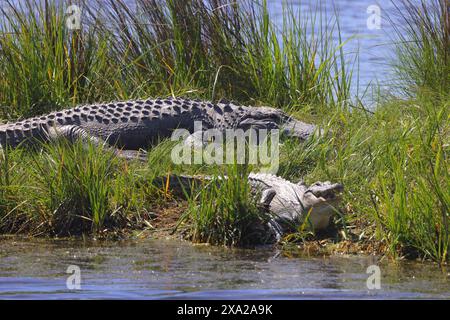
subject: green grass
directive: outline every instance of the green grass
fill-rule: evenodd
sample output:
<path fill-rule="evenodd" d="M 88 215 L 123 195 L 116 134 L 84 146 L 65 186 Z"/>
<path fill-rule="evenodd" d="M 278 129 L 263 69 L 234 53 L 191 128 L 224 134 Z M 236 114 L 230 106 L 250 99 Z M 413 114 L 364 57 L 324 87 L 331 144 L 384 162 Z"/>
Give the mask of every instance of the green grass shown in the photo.
<path fill-rule="evenodd" d="M 66 141 L 62 141 L 54 146 L 46 146 L 45 156 L 36 155 L 34 163 L 35 177 L 40 179 L 39 183 L 43 188 L 42 200 L 49 201 L 43 205 L 53 213 L 52 220 L 57 233 L 63 233 L 68 230 L 75 230 L 79 232 L 88 231 L 99 232 L 104 226 L 109 207 L 108 202 L 110 190 L 109 182 L 118 168 L 114 155 L 101 148 L 96 148 L 91 145 L 84 147 L 81 143 L 77 143 L 73 146 L 68 146 Z"/>
<path fill-rule="evenodd" d="M 110 183 L 118 168 L 116 160 L 104 150 L 97 150 L 92 146 L 84 147 L 79 143 L 69 147 L 66 142 L 62 141 L 52 146 L 45 146 L 44 153 L 32 152 L 31 156 L 24 156 L 23 152 L 6 151 L 3 156 L 9 160 L 3 164 L 1 175 L 1 216 L 0 229 L 4 232 L 21 232 L 23 228 L 32 234 L 39 234 L 46 233 L 60 235 L 80 234 L 84 232 L 100 232 L 111 217 L 109 202 L 110 193 L 114 190 L 110 189 Z M 16 221 L 11 222 L 8 216 L 14 216 Z"/>
<path fill-rule="evenodd" d="M 95 31 L 95 25 L 82 24 L 83 29 L 74 32 L 67 29 L 63 6 L 57 7 L 53 1 L 37 1 L 29 0 L 12 3 L 8 1 L 3 3 L 1 8 L 4 18 L 0 23 L 0 30 L 8 31 L 0 35 L 0 103 L 0 117 L 5 118 L 27 117 L 70 105 L 88 101 L 101 100 L 110 97 L 111 90 L 104 91 L 101 89 L 110 87 L 109 80 L 115 76 L 115 67 L 108 62 L 109 58 L 107 53 L 108 41 L 106 37 L 100 37 Z"/>
<path fill-rule="evenodd" d="M 417 6 L 406 0 L 407 11 L 399 8 L 396 27 L 396 59 L 393 65 L 404 99 L 386 96 L 375 110 L 366 111 L 361 103 L 354 109 L 350 100 L 352 65 L 345 53 L 345 43 L 335 43 L 330 39 L 339 38 L 339 21 L 332 15 L 327 17 L 318 12 L 297 14 L 289 5 L 284 7 L 282 24 L 278 31 L 272 23 L 265 2 L 185 1 L 138 1 L 140 8 L 138 16 L 121 1 L 101 1 L 84 6 L 82 30 L 67 30 L 63 7 L 28 0 L 13 8 L 0 23 L 0 29 L 12 32 L 0 34 L 0 119 L 11 120 L 73 105 L 79 103 L 152 96 L 181 95 L 215 100 L 223 97 L 245 103 L 280 107 L 303 119 L 320 124 L 327 133 L 303 143 L 287 140 L 281 147 L 279 175 L 291 180 L 330 180 L 343 183 L 346 188 L 337 227 L 352 235 L 356 242 L 375 241 L 386 245 L 386 254 L 393 257 L 421 257 L 443 263 L 448 261 L 450 200 L 449 159 L 450 124 L 449 111 L 449 48 L 448 3 L 440 0 L 422 1 Z M 268 217 L 257 213 L 257 204 L 249 194 L 243 166 L 174 165 L 170 157 L 173 142 L 164 141 L 150 151 L 148 164 L 127 163 L 111 156 L 107 151 L 90 146 L 58 144 L 44 147 L 43 151 L 5 150 L 0 155 L 0 232 L 40 235 L 104 234 L 108 230 L 142 228 L 151 223 L 153 209 L 176 199 L 163 186 L 153 183 L 157 177 L 175 173 L 210 174 L 218 179 L 226 172 L 229 176 L 220 189 L 214 179 L 203 189 L 188 196 L 188 205 L 182 221 L 187 225 L 192 241 L 229 245 L 246 245 L 261 235 L 248 235 L 249 226 Z"/>
<path fill-rule="evenodd" d="M 0 104 L 0 117 L 6 119 L 33 115 L 79 103 L 163 95 L 187 95 L 215 100 L 224 97 L 242 102 L 308 109 L 328 108 L 349 98 L 350 72 L 343 62 L 338 70 L 335 62 L 344 60 L 342 45 L 333 45 L 332 36 L 338 32 L 338 20 L 330 16 L 328 25 L 318 13 L 299 14 L 289 7 L 285 9 L 282 30 L 278 30 L 271 22 L 265 1 L 259 4 L 249 0 L 231 4 L 224 1 L 203 0 L 185 1 L 138 1 L 139 15 L 121 0 L 89 1 L 83 5 L 81 29 L 74 31 L 67 28 L 64 6 L 58 6 L 52 1 L 25 0 L 18 6 L 7 1 L 4 7 L 6 19 L 0 23 L 0 30 L 10 31 L 0 36 Z M 312 36 L 308 36 L 311 30 L 315 30 Z"/>
<path fill-rule="evenodd" d="M 396 58 L 394 62 L 394 66 L 402 92 L 412 97 L 421 92 L 425 91 L 448 96 L 450 85 L 450 21 L 449 17 L 450 3 L 445 0 L 417 1 L 403 0 L 398 3 L 397 14 L 390 17 L 396 30 L 394 38 L 396 42 Z"/>
<path fill-rule="evenodd" d="M 128 163 L 117 158 L 109 151 L 100 146 L 84 145 L 80 142 L 72 145 L 62 140 L 57 143 L 43 146 L 43 151 L 5 150 L 1 153 L 0 184 L 0 233 L 27 233 L 35 235 L 62 235 L 101 234 L 106 230 L 114 231 L 128 227 L 136 228 L 149 219 L 149 208 L 166 200 L 163 186 L 157 186 L 153 182 L 157 176 L 165 175 L 170 168 L 162 164 L 161 160 L 169 160 L 171 141 L 164 142 L 150 152 L 148 163 L 144 166 L 134 163 Z"/>
<path fill-rule="evenodd" d="M 235 245 L 251 245 L 265 243 L 268 239 L 267 232 L 264 232 L 264 228 L 257 228 L 258 225 L 262 226 L 270 220 L 270 214 L 262 212 L 258 206 L 257 197 L 252 196 L 249 184 L 247 178 L 249 172 L 247 166 L 234 164 L 221 168 L 211 169 L 213 176 L 212 180 L 204 182 L 199 191 L 195 192 L 188 196 L 189 204 L 187 209 L 180 222 L 185 222 L 190 224 L 190 237 L 193 242 L 205 242 L 220 245 L 234 246 Z"/>
<path fill-rule="evenodd" d="M 436 105 L 426 99 L 414 101 L 393 101 L 378 109 L 373 116 L 367 117 L 363 111 L 337 111 L 331 123 L 332 132 L 331 136 L 318 139 L 314 144 L 314 152 L 309 155 L 307 146 L 299 146 L 297 150 L 306 150 L 306 155 L 314 165 L 306 176 L 308 182 L 319 180 L 341 181 L 346 187 L 343 204 L 346 208 L 346 224 L 360 228 L 361 221 L 365 228 L 358 233 L 368 239 L 375 238 L 388 244 L 390 252 L 393 256 L 414 255 L 419 254 L 438 261 L 448 260 L 449 236 L 449 157 L 449 137 L 450 133 L 449 110 L 450 101 Z M 305 162 L 301 157 L 289 163 L 290 168 L 295 167 L 297 160 L 300 167 L 304 167 Z"/>

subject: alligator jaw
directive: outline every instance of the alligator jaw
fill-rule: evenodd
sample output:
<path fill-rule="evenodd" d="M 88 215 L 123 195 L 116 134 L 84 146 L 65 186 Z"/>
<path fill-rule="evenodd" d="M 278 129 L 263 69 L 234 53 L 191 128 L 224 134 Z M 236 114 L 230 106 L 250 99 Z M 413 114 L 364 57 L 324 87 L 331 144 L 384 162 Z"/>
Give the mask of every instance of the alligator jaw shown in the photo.
<path fill-rule="evenodd" d="M 283 124 L 282 129 L 282 133 L 286 135 L 287 136 L 300 138 L 301 140 L 305 140 L 313 134 L 316 128 L 316 126 L 311 124 L 309 124 L 290 118 L 288 121 Z"/>
<path fill-rule="evenodd" d="M 316 183 L 308 188 L 305 192 L 305 194 L 309 192 L 311 193 L 317 198 L 325 202 L 335 202 L 340 200 L 341 198 L 342 193 L 344 190 L 344 186 L 341 184 L 335 183 L 337 184 L 331 184 L 328 182 L 323 183 L 319 182 L 316 182 Z"/>

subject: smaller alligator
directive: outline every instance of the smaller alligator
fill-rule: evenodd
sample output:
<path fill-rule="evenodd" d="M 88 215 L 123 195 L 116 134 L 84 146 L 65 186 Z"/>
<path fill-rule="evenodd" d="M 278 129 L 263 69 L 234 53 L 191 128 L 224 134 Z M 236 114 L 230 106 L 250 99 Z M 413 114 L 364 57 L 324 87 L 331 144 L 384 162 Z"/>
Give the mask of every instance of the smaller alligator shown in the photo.
<path fill-rule="evenodd" d="M 55 140 L 59 137 L 64 137 L 71 141 L 77 140 L 90 141 L 97 145 L 105 145 L 115 151 L 117 155 L 126 158 L 140 158 L 143 154 L 137 150 L 146 149 L 157 142 L 162 138 L 170 138 L 174 129 L 186 129 L 192 134 L 197 130 L 217 129 L 222 131 L 228 129 L 278 129 L 284 134 L 304 140 L 315 132 L 315 125 L 304 123 L 293 118 L 278 109 L 266 107 L 251 107 L 238 105 L 225 101 L 214 103 L 206 101 L 177 98 L 158 99 L 136 100 L 85 105 L 15 122 L 0 125 L 0 148 L 7 145 L 14 148 L 37 140 L 47 142 Z M 196 122 L 201 122 L 201 128 L 194 127 Z M 192 139 L 197 139 L 195 134 Z"/>
<path fill-rule="evenodd" d="M 265 210 L 269 211 L 273 217 L 268 225 L 269 229 L 276 240 L 279 241 L 283 234 L 304 222 L 307 216 L 309 223 L 313 230 L 324 230 L 329 226 L 332 215 L 337 212 L 337 207 L 340 201 L 340 195 L 344 189 L 342 184 L 327 182 L 316 182 L 308 187 L 304 182 L 294 183 L 274 175 L 263 173 L 249 173 L 248 180 L 253 193 L 257 194 L 261 197 L 259 202 Z M 204 181 L 212 181 L 213 177 L 207 176 L 170 175 L 167 177 L 160 177 L 155 182 L 164 185 L 169 185 L 171 189 L 179 191 L 182 189 L 188 192 L 192 192 L 192 187 L 201 186 Z"/>

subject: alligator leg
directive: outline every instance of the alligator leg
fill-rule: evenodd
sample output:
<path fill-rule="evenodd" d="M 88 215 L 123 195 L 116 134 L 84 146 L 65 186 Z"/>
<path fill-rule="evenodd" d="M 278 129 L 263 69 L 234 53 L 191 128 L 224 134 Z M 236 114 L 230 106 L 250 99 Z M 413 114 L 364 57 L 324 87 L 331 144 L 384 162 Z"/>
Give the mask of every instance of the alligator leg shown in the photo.
<path fill-rule="evenodd" d="M 62 137 L 73 143 L 80 140 L 84 143 L 92 143 L 96 146 L 103 146 L 109 150 L 110 150 L 117 156 L 129 160 L 139 160 L 145 162 L 147 159 L 146 152 L 142 150 L 143 151 L 131 150 L 121 150 L 111 146 L 104 140 L 98 137 L 92 135 L 82 128 L 78 126 L 74 125 L 66 125 L 64 126 L 51 128 L 48 132 L 48 136 L 49 140 L 55 140 Z"/>

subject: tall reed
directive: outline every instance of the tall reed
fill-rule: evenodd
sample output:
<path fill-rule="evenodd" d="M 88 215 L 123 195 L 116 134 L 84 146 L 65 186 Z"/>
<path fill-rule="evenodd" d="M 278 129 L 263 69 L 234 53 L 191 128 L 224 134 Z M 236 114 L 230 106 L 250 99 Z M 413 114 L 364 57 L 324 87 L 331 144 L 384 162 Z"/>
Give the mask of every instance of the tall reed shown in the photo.
<path fill-rule="evenodd" d="M 264 225 L 270 220 L 270 215 L 261 210 L 258 206 L 257 197 L 252 197 L 249 183 L 247 177 L 248 175 L 247 166 L 235 164 L 226 166 L 225 172 L 217 168 L 211 180 L 205 181 L 203 186 L 197 192 L 193 192 L 191 196 L 188 196 L 189 204 L 188 208 L 182 218 L 181 222 L 187 222 L 190 226 L 190 236 L 194 242 L 205 242 L 220 245 L 232 246 L 233 245 L 241 245 L 260 244 L 267 240 L 267 233 L 264 232 Z"/>
<path fill-rule="evenodd" d="M 394 37 L 395 41 L 396 56 L 394 67 L 403 92 L 410 96 L 423 92 L 429 92 L 441 95 L 448 95 L 450 87 L 450 3 L 446 0 L 421 0 L 417 1 L 403 0 L 396 4 L 397 12 L 390 17 L 395 31 Z"/>
<path fill-rule="evenodd" d="M 341 44 L 331 40 L 339 34 L 337 18 L 319 19 L 319 13 L 301 14 L 289 6 L 284 7 L 282 28 L 273 25 L 265 0 L 260 3 L 248 0 L 231 3 L 214 0 L 172 1 L 136 0 L 136 8 L 124 0 L 78 1 L 81 11 L 81 28 L 73 30 L 66 25 L 70 15 L 66 11 L 69 1 L 49 1 L 27 0 L 18 2 L 7 0 L 1 9 L 5 18 L 0 23 L 0 89 L 0 117 L 7 119 L 36 115 L 52 109 L 62 108 L 83 102 L 122 99 L 134 97 L 169 95 L 191 95 L 215 100 L 223 97 L 253 104 L 268 104 L 280 107 L 311 108 L 328 108 L 349 98 L 350 72 L 344 63 L 336 70 L 336 62 L 344 59 Z"/>
<path fill-rule="evenodd" d="M 53 1 L 40 1 L 36 0 L 16 1 L 7 0 L 0 7 L 0 13 L 3 17 L 0 23 L 0 78 L 0 118 L 10 118 L 30 116 L 88 101 L 96 101 L 111 97 L 108 84 L 114 67 L 109 64 L 107 35 L 99 35 L 95 30 L 95 25 L 81 23 L 81 30 L 72 30 L 68 28 L 66 21 L 67 17 L 65 13 L 66 7 Z"/>

